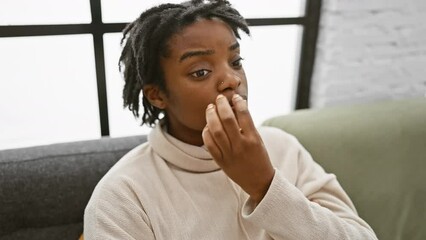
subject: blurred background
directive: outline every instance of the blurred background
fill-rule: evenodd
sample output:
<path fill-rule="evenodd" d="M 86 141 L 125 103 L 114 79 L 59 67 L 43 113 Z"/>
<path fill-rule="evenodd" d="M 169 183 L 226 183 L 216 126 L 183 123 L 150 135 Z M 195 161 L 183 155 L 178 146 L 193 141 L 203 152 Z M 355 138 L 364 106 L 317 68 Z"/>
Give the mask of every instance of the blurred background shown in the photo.
<path fill-rule="evenodd" d="M 289 113 L 298 109 L 313 108 L 424 96 L 426 91 L 426 0 L 322 0 L 271 0 L 255 1 L 231 0 L 231 2 L 249 22 L 252 36 L 243 36 L 241 43 L 243 62 L 249 82 L 250 109 L 257 126 L 270 117 Z M 38 0 L 0 0 L 0 149 L 4 149 L 99 138 L 108 136 L 115 137 L 145 134 L 151 129 L 140 125 L 140 119 L 135 119 L 129 110 L 123 109 L 121 95 L 124 82 L 118 70 L 118 59 L 121 49 L 119 43 L 123 27 L 138 16 L 144 9 L 160 3 L 181 1 L 105 0 Z"/>

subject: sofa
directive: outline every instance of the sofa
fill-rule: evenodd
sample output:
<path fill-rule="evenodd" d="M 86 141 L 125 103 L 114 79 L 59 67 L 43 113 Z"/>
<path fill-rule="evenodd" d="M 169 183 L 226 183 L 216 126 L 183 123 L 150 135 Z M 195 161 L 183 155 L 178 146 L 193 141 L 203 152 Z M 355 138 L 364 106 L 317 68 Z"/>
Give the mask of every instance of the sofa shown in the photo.
<path fill-rule="evenodd" d="M 101 178 L 123 155 L 136 146 L 146 141 L 146 136 L 133 136 L 122 138 L 104 138 L 96 140 L 56 144 L 50 145 L 0 151 L 0 240 L 77 240 L 83 231 L 83 213 L 86 205 L 96 184 Z"/>
<path fill-rule="evenodd" d="M 426 240 L 426 98 L 387 101 L 371 104 L 362 104 L 353 106 L 333 107 L 315 110 L 302 110 L 286 116 L 278 116 L 268 120 L 263 124 L 280 128 L 296 136 L 317 162 L 323 166 L 326 171 L 335 173 L 339 181 L 354 203 L 360 216 L 369 223 L 380 240 Z"/>
<path fill-rule="evenodd" d="M 317 109 L 299 110 L 287 115 L 279 116 L 266 120 L 263 125 L 277 127 L 295 135 L 321 165 L 329 172 L 335 173 L 357 208 L 359 215 L 367 221 L 375 231 L 379 239 L 388 240 L 426 240 L 426 230 L 423 226 L 426 220 L 426 98 L 406 100 L 397 100 L 378 103 Z M 83 215 L 84 209 L 97 182 L 126 152 L 147 140 L 145 135 L 120 138 L 104 138 L 96 140 L 75 142 L 0 151 L 0 240 L 18 239 L 47 240 L 53 239 L 70 240 L 78 239 L 83 230 Z"/>

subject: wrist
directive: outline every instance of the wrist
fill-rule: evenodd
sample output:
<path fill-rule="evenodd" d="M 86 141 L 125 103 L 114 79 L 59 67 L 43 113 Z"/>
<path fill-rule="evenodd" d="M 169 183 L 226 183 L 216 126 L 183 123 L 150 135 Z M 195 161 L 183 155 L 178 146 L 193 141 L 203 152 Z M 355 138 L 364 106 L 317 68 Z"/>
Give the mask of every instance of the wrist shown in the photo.
<path fill-rule="evenodd" d="M 268 191 L 273 179 L 274 175 L 274 171 L 272 171 L 272 173 L 267 177 L 262 185 L 262 187 L 250 194 L 249 194 L 251 199 L 256 203 L 256 205 L 260 203 Z"/>

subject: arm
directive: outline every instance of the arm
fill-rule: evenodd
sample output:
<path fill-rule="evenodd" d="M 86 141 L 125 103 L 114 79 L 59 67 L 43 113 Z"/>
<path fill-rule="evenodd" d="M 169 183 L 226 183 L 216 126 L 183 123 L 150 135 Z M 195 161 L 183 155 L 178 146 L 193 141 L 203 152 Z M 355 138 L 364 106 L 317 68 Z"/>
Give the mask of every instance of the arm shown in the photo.
<path fill-rule="evenodd" d="M 351 202 L 337 181 L 334 175 L 326 174 L 320 166 L 314 162 L 308 153 L 300 146 L 300 150 L 297 156 L 298 165 L 296 186 L 288 181 L 279 170 L 273 168 L 262 140 L 253 123 L 247 108 L 247 102 L 237 95 L 232 98 L 234 108 L 234 112 L 225 97 L 219 95 L 216 101 L 216 105 L 209 105 L 206 111 L 207 125 L 203 132 L 203 139 L 209 151 L 215 160 L 225 173 L 247 193 L 250 197 L 244 205 L 243 218 L 265 230 L 269 235 L 276 239 L 376 239 L 374 233 L 368 225 L 358 217 Z"/>
<path fill-rule="evenodd" d="M 368 224 L 358 217 L 351 201 L 339 184 L 333 174 L 326 174 L 322 168 L 314 162 L 308 153 L 301 147 L 298 159 L 298 177 L 296 182 L 296 186 L 288 181 L 279 169 L 276 169 L 275 176 L 267 193 L 261 203 L 254 208 L 250 198 L 243 206 L 243 218 L 248 221 L 259 226 L 264 229 L 275 239 L 377 239 L 373 231 Z"/>

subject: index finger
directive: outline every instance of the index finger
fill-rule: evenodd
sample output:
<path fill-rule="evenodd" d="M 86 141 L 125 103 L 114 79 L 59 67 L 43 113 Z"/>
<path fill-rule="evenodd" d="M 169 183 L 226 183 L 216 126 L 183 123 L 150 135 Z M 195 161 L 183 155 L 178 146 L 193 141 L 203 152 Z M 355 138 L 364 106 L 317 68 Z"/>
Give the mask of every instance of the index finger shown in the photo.
<path fill-rule="evenodd" d="M 240 95 L 236 94 L 235 94 L 232 99 L 235 111 L 235 114 L 237 118 L 237 120 L 242 130 L 242 132 L 255 130 L 256 128 L 254 123 L 248 110 L 248 108 L 247 101 L 243 99 Z"/>
<path fill-rule="evenodd" d="M 234 113 L 226 97 L 220 94 L 217 98 L 216 100 L 217 112 L 220 118 L 223 127 L 229 138 L 231 143 L 236 140 L 235 138 L 239 135 L 239 131 L 240 127 L 238 123 L 237 118 Z"/>

